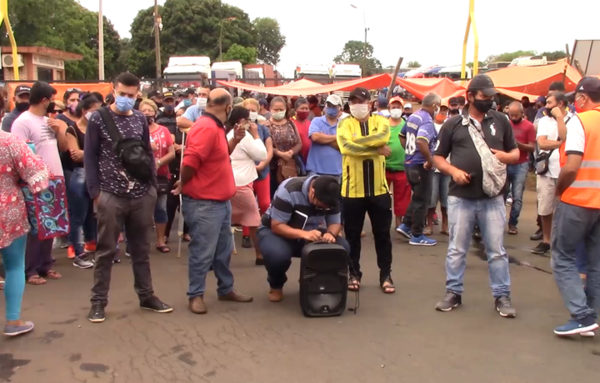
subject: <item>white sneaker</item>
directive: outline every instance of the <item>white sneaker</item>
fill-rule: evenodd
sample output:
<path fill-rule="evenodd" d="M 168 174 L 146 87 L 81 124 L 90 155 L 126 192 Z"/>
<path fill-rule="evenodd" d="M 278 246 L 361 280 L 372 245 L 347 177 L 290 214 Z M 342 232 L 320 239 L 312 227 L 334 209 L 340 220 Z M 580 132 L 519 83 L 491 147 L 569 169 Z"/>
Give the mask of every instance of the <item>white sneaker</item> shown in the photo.
<path fill-rule="evenodd" d="M 95 265 L 96 264 L 92 261 L 85 259 L 79 258 L 75 258 L 73 261 L 73 266 L 74 266 L 81 269 L 86 269 L 93 268 Z"/>

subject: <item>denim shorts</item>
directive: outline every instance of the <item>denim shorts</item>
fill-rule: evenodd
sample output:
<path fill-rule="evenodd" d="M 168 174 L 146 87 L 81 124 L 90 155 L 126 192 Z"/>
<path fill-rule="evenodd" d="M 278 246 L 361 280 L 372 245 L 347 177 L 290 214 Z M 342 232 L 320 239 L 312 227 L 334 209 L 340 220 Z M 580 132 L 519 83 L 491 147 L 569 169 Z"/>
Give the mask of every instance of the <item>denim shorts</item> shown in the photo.
<path fill-rule="evenodd" d="M 434 172 L 433 176 L 432 187 L 432 192 L 430 204 L 429 208 L 436 208 L 438 200 L 440 201 L 440 207 L 447 208 L 448 195 L 450 179 L 451 177 L 440 172 Z"/>
<path fill-rule="evenodd" d="M 158 195 L 155 207 L 154 216 L 154 220 L 156 224 L 163 224 L 168 222 L 167 205 L 167 200 L 168 194 L 161 194 L 163 195 Z"/>

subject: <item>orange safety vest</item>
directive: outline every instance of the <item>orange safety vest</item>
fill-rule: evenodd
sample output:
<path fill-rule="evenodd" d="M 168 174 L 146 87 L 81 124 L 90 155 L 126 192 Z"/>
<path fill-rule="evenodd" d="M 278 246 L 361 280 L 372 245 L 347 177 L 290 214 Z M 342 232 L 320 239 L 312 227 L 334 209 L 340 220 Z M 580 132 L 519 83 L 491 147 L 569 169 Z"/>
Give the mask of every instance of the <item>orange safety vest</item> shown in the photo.
<path fill-rule="evenodd" d="M 570 187 L 565 190 L 561 197 L 561 201 L 572 205 L 589 208 L 600 209 L 600 106 L 590 111 L 580 113 L 576 116 L 580 119 L 584 130 L 585 138 L 585 146 L 580 169 L 579 169 L 575 180 Z M 566 163 L 566 156 L 563 145 L 561 148 L 561 166 L 564 158 Z"/>

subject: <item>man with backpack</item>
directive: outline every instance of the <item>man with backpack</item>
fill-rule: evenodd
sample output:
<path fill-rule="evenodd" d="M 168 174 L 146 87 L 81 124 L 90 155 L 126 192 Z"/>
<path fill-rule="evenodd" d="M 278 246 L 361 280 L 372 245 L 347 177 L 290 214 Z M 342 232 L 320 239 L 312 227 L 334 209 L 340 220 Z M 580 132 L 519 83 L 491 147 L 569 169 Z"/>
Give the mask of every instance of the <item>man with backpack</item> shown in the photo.
<path fill-rule="evenodd" d="M 150 235 L 157 195 L 155 162 L 150 147 L 150 138 L 147 120 L 141 112 L 133 110 L 140 85 L 139 79 L 131 73 L 123 73 L 116 79 L 114 104 L 93 113 L 89 120 L 85 141 L 84 161 L 87 187 L 90 196 L 94 201 L 97 213 L 98 229 L 97 251 L 91 302 L 92 306 L 87 319 L 94 323 L 104 322 L 113 262 L 121 229 L 125 225 L 134 273 L 134 287 L 140 301 L 141 308 L 161 313 L 172 312 L 172 308 L 161 301 L 154 295 L 149 261 L 150 245 Z"/>

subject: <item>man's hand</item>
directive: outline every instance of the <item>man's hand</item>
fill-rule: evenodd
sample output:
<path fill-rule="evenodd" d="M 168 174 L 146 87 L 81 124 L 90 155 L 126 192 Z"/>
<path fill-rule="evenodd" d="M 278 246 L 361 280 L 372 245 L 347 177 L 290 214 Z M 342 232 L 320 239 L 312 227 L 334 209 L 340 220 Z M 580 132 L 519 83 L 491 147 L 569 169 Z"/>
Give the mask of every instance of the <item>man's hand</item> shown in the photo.
<path fill-rule="evenodd" d="M 459 185 L 465 185 L 470 183 L 470 175 L 465 172 L 461 170 L 456 168 L 452 173 L 451 175 L 455 183 Z"/>
<path fill-rule="evenodd" d="M 391 149 L 386 145 L 383 146 L 378 148 L 377 151 L 379 155 L 384 155 L 382 156 L 388 157 L 391 153 Z"/>
<path fill-rule="evenodd" d="M 173 195 L 178 196 L 181 194 L 181 189 L 182 189 L 181 185 L 181 181 L 179 180 L 174 183 L 173 189 L 171 192 Z"/>
<path fill-rule="evenodd" d="M 304 232 L 303 237 L 303 239 L 309 242 L 316 242 L 321 240 L 322 238 L 322 233 L 318 230 L 310 230 L 312 231 L 308 231 Z"/>
<path fill-rule="evenodd" d="M 66 130 L 67 129 L 67 125 L 64 121 L 52 118 L 48 118 L 48 126 L 56 133 L 58 133 L 62 130 Z"/>
<path fill-rule="evenodd" d="M 562 118 L 566 115 L 566 111 L 562 108 L 558 106 L 552 108 L 551 113 L 552 116 L 557 119 Z"/>
<path fill-rule="evenodd" d="M 240 141 L 245 137 L 246 133 L 246 131 L 241 124 L 236 124 L 234 127 L 234 136 L 235 140 Z"/>
<path fill-rule="evenodd" d="M 177 152 L 180 152 L 182 148 L 182 145 L 181 145 L 174 143 L 173 146 L 174 146 L 174 150 Z"/>
<path fill-rule="evenodd" d="M 250 127 L 248 131 L 255 139 L 260 138 L 258 131 L 258 127 L 257 124 L 253 123 L 249 123 Z"/>
<path fill-rule="evenodd" d="M 334 243 L 336 242 L 336 238 L 330 233 L 328 232 L 324 234 L 322 238 L 323 241 L 329 243 Z"/>
<path fill-rule="evenodd" d="M 425 162 L 423 165 L 423 166 L 425 170 L 429 170 L 433 168 L 433 162 Z"/>
<path fill-rule="evenodd" d="M 491 151 L 495 156 L 501 163 L 508 164 L 510 161 L 509 154 L 503 151 L 498 150 L 490 148 Z"/>

